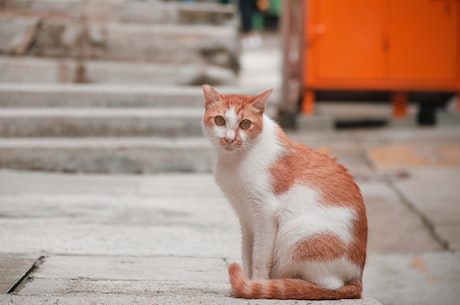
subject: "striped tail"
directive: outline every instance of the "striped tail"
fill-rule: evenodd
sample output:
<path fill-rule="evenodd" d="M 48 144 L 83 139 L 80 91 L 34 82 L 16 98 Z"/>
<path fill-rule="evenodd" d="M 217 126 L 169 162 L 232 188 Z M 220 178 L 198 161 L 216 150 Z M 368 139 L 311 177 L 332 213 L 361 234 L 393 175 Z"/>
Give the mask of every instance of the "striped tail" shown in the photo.
<path fill-rule="evenodd" d="M 319 287 L 307 281 L 299 279 L 280 279 L 257 281 L 252 281 L 246 278 L 241 268 L 238 264 L 234 263 L 229 266 L 228 270 L 233 294 L 237 298 L 256 299 L 287 299 L 310 300 L 326 300 L 349 299 L 361 298 L 362 286 L 360 281 L 351 282 L 336 290 L 331 290 Z"/>

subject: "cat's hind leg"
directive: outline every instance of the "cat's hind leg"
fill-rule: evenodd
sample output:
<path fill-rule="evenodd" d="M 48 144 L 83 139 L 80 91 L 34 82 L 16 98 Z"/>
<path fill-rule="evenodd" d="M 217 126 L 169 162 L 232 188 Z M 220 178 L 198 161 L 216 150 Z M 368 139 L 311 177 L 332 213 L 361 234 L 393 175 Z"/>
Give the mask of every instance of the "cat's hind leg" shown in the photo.
<path fill-rule="evenodd" d="M 361 270 L 358 266 L 351 262 L 345 257 L 340 258 L 328 261 L 308 261 L 298 262 L 297 266 L 300 273 L 300 278 L 312 282 L 320 287 L 335 290 L 341 288 L 347 283 L 351 281 L 360 279 L 361 275 Z"/>

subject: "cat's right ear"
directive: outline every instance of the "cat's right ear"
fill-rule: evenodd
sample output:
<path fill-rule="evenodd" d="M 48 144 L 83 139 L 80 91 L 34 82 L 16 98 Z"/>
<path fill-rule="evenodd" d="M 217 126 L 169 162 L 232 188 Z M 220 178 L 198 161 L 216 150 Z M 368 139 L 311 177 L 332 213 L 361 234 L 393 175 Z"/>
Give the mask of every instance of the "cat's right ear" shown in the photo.
<path fill-rule="evenodd" d="M 213 103 L 218 102 L 222 100 L 222 96 L 211 86 L 207 84 L 206 84 L 202 86 L 202 87 L 205 100 L 205 108 L 208 109 Z"/>

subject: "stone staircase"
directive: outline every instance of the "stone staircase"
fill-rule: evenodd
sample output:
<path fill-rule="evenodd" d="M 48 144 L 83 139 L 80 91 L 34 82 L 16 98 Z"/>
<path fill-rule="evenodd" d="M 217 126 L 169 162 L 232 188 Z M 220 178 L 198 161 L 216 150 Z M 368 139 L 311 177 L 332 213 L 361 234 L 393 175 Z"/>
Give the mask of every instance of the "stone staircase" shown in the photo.
<path fill-rule="evenodd" d="M 0 49 L 0 67 L 2 71 L 1 81 L 19 82 L 24 80 L 34 82 L 85 83 L 124 83 L 129 79 L 131 83 L 166 84 L 194 85 L 204 80 L 210 83 L 225 85 L 232 84 L 239 69 L 236 13 L 233 6 L 205 4 L 186 5 L 174 2 L 127 0 L 105 0 L 101 1 L 75 0 L 58 1 L 50 0 L 36 0 L 28 1 L 2 0 L 0 4 Z"/>
<path fill-rule="evenodd" d="M 177 86 L 161 87 L 97 85 L 68 85 L 4 84 L 0 87 L 0 98 L 2 106 L 0 113 L 0 168 L 74 172 L 107 173 L 150 173 L 172 171 L 186 171 L 201 172 L 211 170 L 214 156 L 206 140 L 201 136 L 200 123 L 202 112 L 201 89 L 197 87 L 178 88 Z"/>
<path fill-rule="evenodd" d="M 214 155 L 208 142 L 201 134 L 202 94 L 199 85 L 206 82 L 217 85 L 223 91 L 232 92 L 238 69 L 237 26 L 234 7 L 205 3 L 186 5 L 175 2 L 124 0 L 91 1 L 83 0 L 54 1 L 50 0 L 2 0 L 0 4 L 0 27 L 8 30 L 0 31 L 0 105 L 0 168 L 72 172 L 109 173 L 149 173 L 173 171 L 210 171 L 214 162 Z"/>

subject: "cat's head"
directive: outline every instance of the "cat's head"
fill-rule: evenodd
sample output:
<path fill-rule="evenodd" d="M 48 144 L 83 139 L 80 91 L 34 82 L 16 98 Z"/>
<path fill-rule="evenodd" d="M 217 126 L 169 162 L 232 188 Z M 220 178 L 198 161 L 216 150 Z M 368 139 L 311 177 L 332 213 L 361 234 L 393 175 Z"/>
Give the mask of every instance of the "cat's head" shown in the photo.
<path fill-rule="evenodd" d="M 272 90 L 268 90 L 256 96 L 251 96 L 231 94 L 220 94 L 212 87 L 208 85 L 202 85 L 205 101 L 205 110 L 203 118 L 203 128 L 206 135 L 210 140 L 214 144 L 220 149 L 226 152 L 232 153 L 237 151 L 250 149 L 254 142 L 263 130 L 263 117 L 266 103 Z"/>

